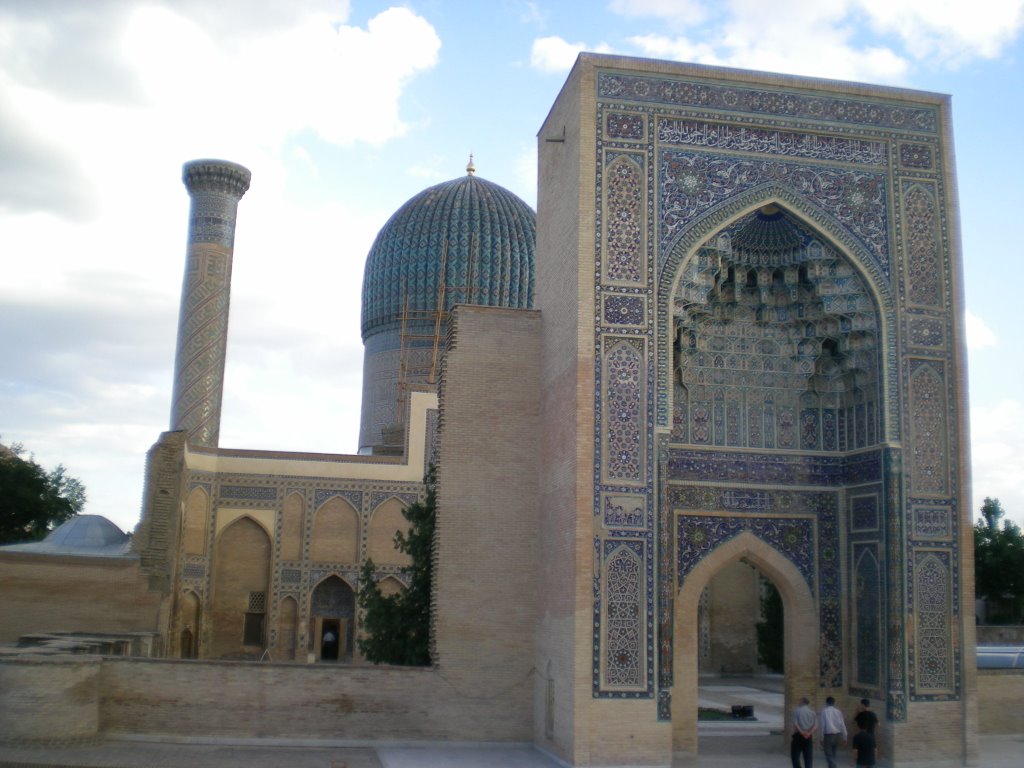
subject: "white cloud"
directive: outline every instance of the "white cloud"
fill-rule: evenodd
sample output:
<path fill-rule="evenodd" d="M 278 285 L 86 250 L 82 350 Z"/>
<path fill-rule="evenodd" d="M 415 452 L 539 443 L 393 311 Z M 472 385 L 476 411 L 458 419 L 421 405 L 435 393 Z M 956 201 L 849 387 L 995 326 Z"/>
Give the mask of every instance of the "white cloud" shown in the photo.
<path fill-rule="evenodd" d="M 965 313 L 965 321 L 966 341 L 969 349 L 977 349 L 997 346 L 999 342 L 996 334 L 985 322 L 982 318 L 967 310 Z"/>
<path fill-rule="evenodd" d="M 629 41 L 642 55 L 822 77 L 902 84 L 907 79 L 913 62 L 926 62 L 954 66 L 976 57 L 993 58 L 1018 36 L 1024 26 L 1024 0 L 982 0 L 978 3 L 935 0 L 780 0 L 767 4 L 757 0 L 729 0 L 711 9 L 696 2 L 677 3 L 672 0 L 612 0 L 609 9 L 625 17 L 654 19 L 668 24 L 669 30 L 631 36 Z M 681 28 L 688 30 L 683 35 L 672 32 Z M 865 35 L 874 31 L 874 40 Z"/>
<path fill-rule="evenodd" d="M 536 69 L 547 72 L 562 72 L 571 69 L 579 53 L 587 49 L 587 45 L 583 42 L 571 43 L 558 36 L 550 36 L 534 40 L 531 51 L 530 64 Z"/>
<path fill-rule="evenodd" d="M 677 26 L 692 26 L 701 23 L 709 14 L 704 4 L 698 0 L 612 0 L 607 7 L 614 13 L 629 17 L 648 17 L 660 19 Z"/>
<path fill-rule="evenodd" d="M 602 53 L 613 53 L 611 47 L 603 43 L 591 46 L 583 42 L 571 43 L 558 36 L 551 36 L 535 39 L 532 45 L 530 62 L 532 67 L 544 72 L 565 72 L 571 69 L 579 53 L 586 51 Z"/>
<path fill-rule="evenodd" d="M 0 304 L 6 327 L 1 335 L 0 406 L 4 440 L 22 441 L 46 467 L 62 462 L 88 486 L 89 510 L 130 528 L 138 515 L 145 452 L 168 422 L 177 303 L 183 269 L 188 198 L 179 181 L 183 160 L 223 156 L 251 168 L 254 182 L 239 207 L 222 433 L 222 445 L 345 452 L 355 450 L 360 400 L 359 288 L 365 254 L 387 215 L 360 201 L 348 209 L 333 201 L 340 164 L 309 165 L 322 146 L 380 145 L 410 130 L 400 111 L 409 80 L 436 65 L 441 42 L 430 24 L 404 7 L 385 10 L 360 27 L 344 24 L 348 4 L 324 0 L 287 4 L 258 0 L 254 3 L 158 2 L 146 4 L 98 0 L 81 13 L 65 12 L 65 5 L 43 0 L 0 10 L 0 135 L 14 138 L 0 155 L 0 223 L 5 249 L 20 256 L 6 262 Z M 76 81 L 93 73 L 104 83 L 93 92 L 76 90 Z M 294 191 L 299 178 L 315 180 L 308 190 Z M 69 59 L 54 58 L 66 43 Z"/>
<path fill-rule="evenodd" d="M 1024 526 L 1024 401 L 1004 399 L 994 405 L 976 405 L 971 408 L 971 444 L 973 475 L 973 499 L 972 514 L 976 518 L 984 497 L 1000 498 L 1007 515 Z"/>
<path fill-rule="evenodd" d="M 917 59 L 933 58 L 955 65 L 974 57 L 993 58 L 1020 33 L 1024 25 L 1024 0 L 974 0 L 970 2 L 955 0 L 857 0 L 874 28 L 881 32 L 895 35 L 902 39 L 909 52 Z"/>

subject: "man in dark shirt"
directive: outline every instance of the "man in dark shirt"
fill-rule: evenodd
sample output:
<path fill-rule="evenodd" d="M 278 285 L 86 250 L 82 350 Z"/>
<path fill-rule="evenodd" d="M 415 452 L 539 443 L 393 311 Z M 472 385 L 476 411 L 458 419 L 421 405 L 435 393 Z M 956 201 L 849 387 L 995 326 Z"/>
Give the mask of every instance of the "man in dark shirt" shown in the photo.
<path fill-rule="evenodd" d="M 878 718 L 876 714 L 870 710 L 870 701 L 864 697 L 860 702 L 854 721 L 858 727 L 869 732 L 870 734 L 874 735 L 878 722 Z"/>
<path fill-rule="evenodd" d="M 874 735 L 863 726 L 858 723 L 860 730 L 854 736 L 852 740 L 852 755 L 857 766 L 875 766 L 877 753 L 877 748 Z"/>

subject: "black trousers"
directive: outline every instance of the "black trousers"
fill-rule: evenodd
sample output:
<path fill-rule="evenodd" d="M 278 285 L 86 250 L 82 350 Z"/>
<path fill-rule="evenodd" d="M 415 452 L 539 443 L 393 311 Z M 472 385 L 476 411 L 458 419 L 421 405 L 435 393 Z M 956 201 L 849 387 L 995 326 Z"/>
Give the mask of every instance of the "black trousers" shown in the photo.
<path fill-rule="evenodd" d="M 793 768 L 801 768 L 800 759 L 801 753 L 803 756 L 803 768 L 812 768 L 813 758 L 813 738 L 805 738 L 799 733 L 794 733 L 792 738 L 791 749 L 791 759 Z"/>

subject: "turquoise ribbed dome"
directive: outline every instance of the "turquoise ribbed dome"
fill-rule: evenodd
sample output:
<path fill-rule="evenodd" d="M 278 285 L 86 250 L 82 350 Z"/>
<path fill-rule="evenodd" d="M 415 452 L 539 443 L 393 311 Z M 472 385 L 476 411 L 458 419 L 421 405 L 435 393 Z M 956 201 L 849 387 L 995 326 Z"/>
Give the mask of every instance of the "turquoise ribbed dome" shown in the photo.
<path fill-rule="evenodd" d="M 536 219 L 534 211 L 521 199 L 504 188 L 471 174 L 428 188 L 405 203 L 382 228 L 369 252 L 364 273 L 362 300 L 362 340 L 381 332 L 398 328 L 407 305 L 411 317 L 426 322 L 424 314 L 437 309 L 441 267 L 444 262 L 445 311 L 460 303 L 528 309 L 533 304 L 534 262 Z"/>

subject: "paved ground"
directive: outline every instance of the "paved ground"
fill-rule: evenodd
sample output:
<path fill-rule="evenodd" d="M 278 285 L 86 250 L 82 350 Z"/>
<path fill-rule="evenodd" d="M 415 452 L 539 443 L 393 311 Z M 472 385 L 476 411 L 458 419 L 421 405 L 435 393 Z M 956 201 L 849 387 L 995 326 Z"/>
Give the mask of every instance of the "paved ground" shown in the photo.
<path fill-rule="evenodd" d="M 0 768 L 234 768 L 460 768 L 558 768 L 562 765 L 529 746 L 424 744 L 420 745 L 357 746 L 319 742 L 201 743 L 194 741 L 154 741 L 138 739 L 110 739 L 91 746 L 65 747 L 20 747 L 0 744 Z M 733 704 L 753 704 L 756 721 L 701 722 L 699 732 L 701 756 L 695 760 L 677 760 L 673 768 L 788 768 L 790 763 L 781 733 L 783 718 L 781 681 L 760 678 L 702 682 L 699 705 L 705 707 L 728 709 Z M 983 768 L 1021 768 L 1024 764 L 1024 734 L 982 738 L 979 765 Z M 817 754 L 815 763 L 824 766 L 823 755 Z M 849 764 L 845 753 L 841 765 Z"/>

